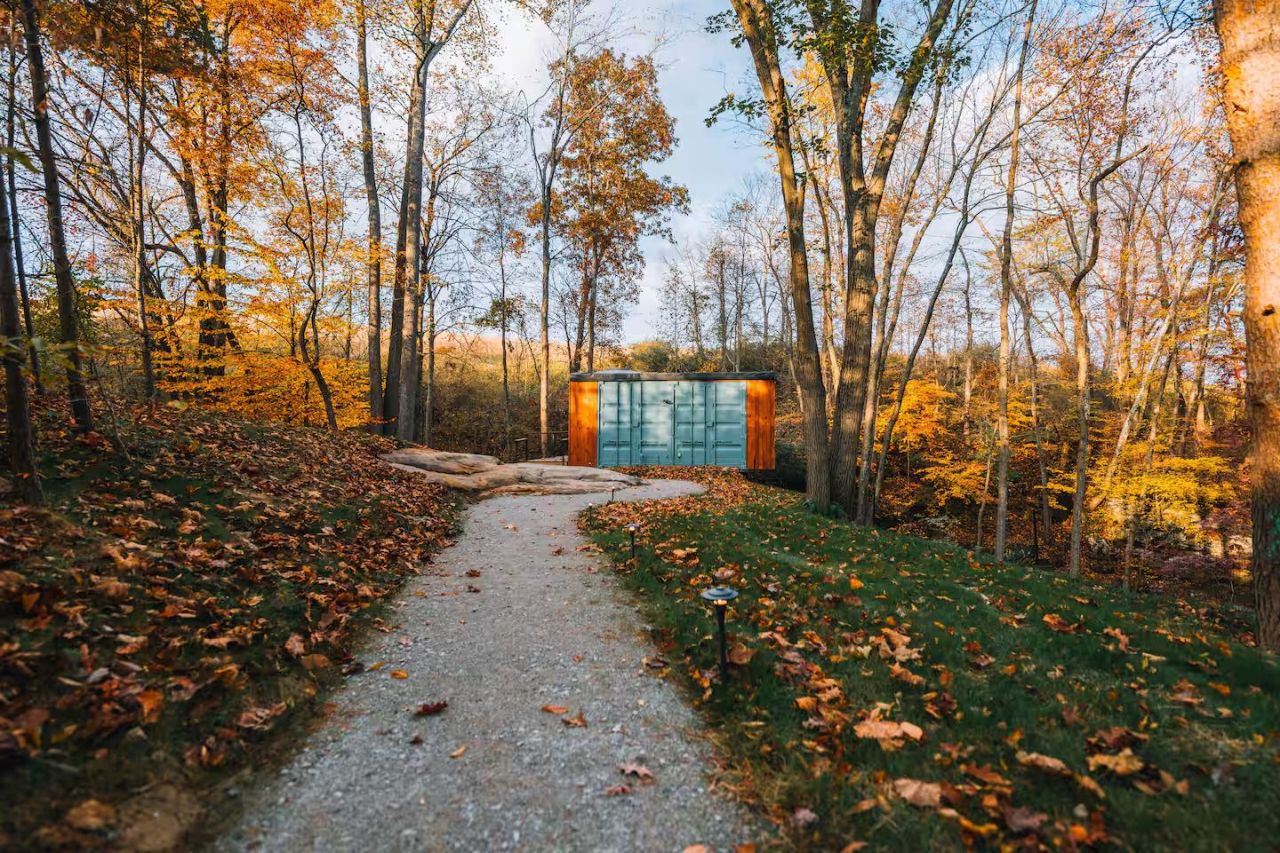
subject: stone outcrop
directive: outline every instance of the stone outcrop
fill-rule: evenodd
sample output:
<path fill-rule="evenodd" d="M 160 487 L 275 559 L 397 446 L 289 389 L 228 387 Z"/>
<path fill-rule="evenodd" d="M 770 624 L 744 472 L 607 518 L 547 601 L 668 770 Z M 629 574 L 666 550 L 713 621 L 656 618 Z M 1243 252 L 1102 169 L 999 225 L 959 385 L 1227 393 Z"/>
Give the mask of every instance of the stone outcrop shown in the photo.
<path fill-rule="evenodd" d="M 427 481 L 463 491 L 484 495 L 528 493 L 541 494 L 575 494 L 601 492 L 638 485 L 643 482 L 638 478 L 608 469 L 560 465 L 534 462 L 505 464 L 493 456 L 440 451 L 424 448 L 403 448 L 384 455 L 383 459 L 393 466 L 425 477 Z"/>

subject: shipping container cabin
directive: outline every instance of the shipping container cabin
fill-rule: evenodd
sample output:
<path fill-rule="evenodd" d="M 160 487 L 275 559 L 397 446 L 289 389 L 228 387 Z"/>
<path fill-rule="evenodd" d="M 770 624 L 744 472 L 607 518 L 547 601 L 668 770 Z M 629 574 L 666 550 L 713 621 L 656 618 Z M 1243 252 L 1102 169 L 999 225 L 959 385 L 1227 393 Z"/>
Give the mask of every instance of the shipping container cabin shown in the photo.
<path fill-rule="evenodd" d="M 572 465 L 610 467 L 641 465 L 715 465 L 750 470 L 772 470 L 775 466 L 776 375 L 771 372 L 702 373 L 656 373 L 625 370 L 606 370 L 570 376 L 568 464 Z"/>

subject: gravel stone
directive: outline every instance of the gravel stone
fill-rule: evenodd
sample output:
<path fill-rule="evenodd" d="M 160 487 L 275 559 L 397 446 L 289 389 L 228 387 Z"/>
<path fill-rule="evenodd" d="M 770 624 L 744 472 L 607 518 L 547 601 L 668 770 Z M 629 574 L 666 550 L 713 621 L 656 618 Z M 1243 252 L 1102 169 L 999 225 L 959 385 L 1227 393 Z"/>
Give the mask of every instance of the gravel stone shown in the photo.
<path fill-rule="evenodd" d="M 598 556 L 579 550 L 576 514 L 607 495 L 503 496 L 474 505 L 466 512 L 462 535 L 394 603 L 393 630 L 373 640 L 361 656 L 367 666 L 384 665 L 351 677 L 333 699 L 336 707 L 282 774 L 242 793 L 246 809 L 239 826 L 212 845 L 219 851 L 380 850 L 679 851 L 694 843 L 723 851 L 762 835 L 745 810 L 711 790 L 707 780 L 711 748 L 698 734 L 701 723 L 669 683 L 645 673 L 642 658 L 656 653 L 632 604 Z M 699 487 L 683 481 L 657 481 L 617 492 L 615 500 L 642 500 L 695 493 Z M 550 704 L 584 712 L 587 728 L 571 728 L 541 706 Z M 618 764 L 633 761 L 647 765 L 658 781 L 645 785 L 622 775 Z M 443 701 L 449 708 L 435 716 L 417 717 L 413 712 L 421 703 Z M 630 783 L 632 794 L 607 797 L 607 788 Z M 403 681 L 390 676 L 395 668 L 409 673 Z"/>

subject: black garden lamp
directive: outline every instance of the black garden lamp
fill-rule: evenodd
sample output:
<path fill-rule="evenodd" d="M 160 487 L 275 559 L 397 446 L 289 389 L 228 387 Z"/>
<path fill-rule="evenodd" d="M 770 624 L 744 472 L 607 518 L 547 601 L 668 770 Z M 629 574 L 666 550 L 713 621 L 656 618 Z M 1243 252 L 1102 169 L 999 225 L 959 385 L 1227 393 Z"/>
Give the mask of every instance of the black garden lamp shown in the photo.
<path fill-rule="evenodd" d="M 713 586 L 702 592 L 700 597 L 712 605 L 715 613 L 719 637 L 719 664 L 721 680 L 725 681 L 728 677 L 728 665 L 725 620 L 728 603 L 737 598 L 739 594 L 736 589 L 726 586 Z"/>
<path fill-rule="evenodd" d="M 638 524 L 632 523 L 628 525 L 626 529 L 629 535 L 630 549 L 630 558 L 632 563 L 634 564 L 636 559 L 636 536 L 638 529 Z"/>

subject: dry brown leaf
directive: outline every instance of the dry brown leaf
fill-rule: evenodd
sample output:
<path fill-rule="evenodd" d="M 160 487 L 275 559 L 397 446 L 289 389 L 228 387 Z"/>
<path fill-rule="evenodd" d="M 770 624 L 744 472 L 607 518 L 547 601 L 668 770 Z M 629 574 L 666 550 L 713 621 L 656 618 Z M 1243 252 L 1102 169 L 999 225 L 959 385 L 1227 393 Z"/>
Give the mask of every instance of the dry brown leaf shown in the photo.
<path fill-rule="evenodd" d="M 331 661 L 327 656 L 317 653 L 304 655 L 300 660 L 304 668 L 309 671 L 314 671 L 327 668 L 331 665 Z"/>
<path fill-rule="evenodd" d="M 913 687 L 919 687 L 924 685 L 925 681 L 923 677 L 900 665 L 895 663 L 890 666 L 890 677 Z"/>
<path fill-rule="evenodd" d="M 576 716 L 570 717 L 562 717 L 562 721 L 567 727 L 576 728 L 583 728 L 587 727 L 587 722 L 584 715 L 584 712 L 581 708 Z"/>
<path fill-rule="evenodd" d="M 272 706 L 257 707 L 248 709 L 242 712 L 237 719 L 237 726 L 243 729 L 254 731 L 265 731 L 269 730 L 274 719 L 284 713 L 287 706 L 282 702 Z"/>
<path fill-rule="evenodd" d="M 569 708 L 564 706 L 548 704 L 541 707 L 541 710 L 547 713 L 560 715 L 568 714 Z"/>
<path fill-rule="evenodd" d="M 136 698 L 142 710 L 143 722 L 148 723 L 154 723 L 159 718 L 165 699 L 163 692 L 154 689 L 142 691 Z"/>
<path fill-rule="evenodd" d="M 893 787 L 896 794 L 911 805 L 921 808 L 938 808 L 941 804 L 942 788 L 939 783 L 930 782 L 907 778 L 893 780 Z"/>
<path fill-rule="evenodd" d="M 304 637 L 298 633 L 292 633 L 284 645 L 286 652 L 297 657 L 302 656 L 306 650 Z"/>
<path fill-rule="evenodd" d="M 1102 754 L 1090 756 L 1087 760 L 1089 770 L 1095 771 L 1100 768 L 1105 769 L 1117 776 L 1127 776 L 1141 771 L 1145 765 L 1144 760 L 1134 753 L 1127 747 L 1119 753 L 1114 755 Z"/>
<path fill-rule="evenodd" d="M 73 828 L 84 831 L 96 831 L 114 825 L 116 821 L 116 811 L 113 806 L 95 799 L 88 799 L 75 806 L 67 812 L 66 821 Z"/>
<path fill-rule="evenodd" d="M 1026 806 L 1021 806 L 1016 808 L 1006 808 L 1004 812 L 1005 823 L 1009 830 L 1016 834 L 1024 834 L 1038 832 L 1048 819 L 1048 814 L 1037 812 Z"/>
<path fill-rule="evenodd" d="M 646 766 L 633 762 L 628 762 L 618 766 L 619 771 L 625 775 L 632 776 L 643 782 L 653 782 L 657 780 L 654 775 Z"/>
<path fill-rule="evenodd" d="M 1104 790 L 1098 782 L 1091 777 L 1085 774 L 1077 774 L 1075 777 L 1078 785 L 1101 799 L 1105 799 L 1106 795 Z"/>
<path fill-rule="evenodd" d="M 923 737 L 923 730 L 911 722 L 898 722 L 886 720 L 865 720 L 856 724 L 854 728 L 855 734 L 860 738 L 877 740 L 882 748 L 886 750 L 893 750 L 901 747 L 907 739 L 919 742 Z"/>
<path fill-rule="evenodd" d="M 1015 757 L 1018 763 L 1024 766 L 1032 767 L 1052 775 L 1058 775 L 1068 777 L 1072 775 L 1070 768 L 1060 759 L 1038 753 L 1018 750 Z"/>
<path fill-rule="evenodd" d="M 449 759 L 456 759 L 462 757 L 465 753 L 467 749 L 467 745 L 463 744 L 449 754 Z"/>

